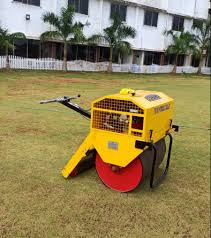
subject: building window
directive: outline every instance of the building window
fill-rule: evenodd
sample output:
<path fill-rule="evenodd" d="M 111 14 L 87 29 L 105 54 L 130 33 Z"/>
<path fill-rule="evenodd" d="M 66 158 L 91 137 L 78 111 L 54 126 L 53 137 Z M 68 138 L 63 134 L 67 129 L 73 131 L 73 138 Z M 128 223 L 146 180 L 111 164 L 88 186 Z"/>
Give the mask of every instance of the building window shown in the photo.
<path fill-rule="evenodd" d="M 63 60 L 63 44 L 58 42 L 54 43 L 56 44 L 56 54 L 55 58 L 59 60 Z"/>
<path fill-rule="evenodd" d="M 100 47 L 100 52 L 99 61 L 101 62 L 105 62 L 109 60 L 109 48 L 105 47 Z"/>
<path fill-rule="evenodd" d="M 208 54 L 206 59 L 205 66 L 207 67 L 211 67 L 211 54 Z"/>
<path fill-rule="evenodd" d="M 160 65 L 161 55 L 161 54 L 162 53 L 158 52 L 145 51 L 144 54 L 144 65 L 154 65 L 152 64 Z"/>
<path fill-rule="evenodd" d="M 28 58 L 40 58 L 40 41 L 36 40 L 28 40 Z"/>
<path fill-rule="evenodd" d="M 96 58 L 95 53 L 96 55 L 95 47 L 87 45 L 86 46 L 84 45 L 85 46 L 79 45 L 73 45 L 72 47 L 73 57 L 72 59 L 78 60 L 82 60 L 91 62 L 95 62 L 95 56 Z"/>
<path fill-rule="evenodd" d="M 204 21 L 202 20 L 197 19 L 193 19 L 193 26 L 196 26 L 203 27 Z"/>
<path fill-rule="evenodd" d="M 68 6 L 71 5 L 73 5 L 75 9 L 75 12 L 80 13 L 86 15 L 88 15 L 88 10 L 89 0 L 68 0 Z"/>
<path fill-rule="evenodd" d="M 144 21 L 144 25 L 152 26 L 157 27 L 158 17 L 158 12 L 149 11 L 145 11 Z"/>
<path fill-rule="evenodd" d="M 12 1 L 19 2 L 20 2 L 24 4 L 32 5 L 36 6 L 40 6 L 40 0 L 14 0 Z"/>
<path fill-rule="evenodd" d="M 115 14 L 121 15 L 120 16 L 124 22 L 125 20 L 126 22 L 127 7 L 128 6 L 116 3 L 111 3 L 111 12 L 110 17 L 111 17 Z"/>
<path fill-rule="evenodd" d="M 191 65 L 191 66 L 196 67 L 198 67 L 200 62 L 200 60 L 194 56 L 192 56 Z"/>
<path fill-rule="evenodd" d="M 0 56 L 4 56 L 6 53 L 6 52 L 5 48 L 0 45 Z"/>
<path fill-rule="evenodd" d="M 184 29 L 184 18 L 179 16 L 173 16 L 172 30 L 177 31 L 183 31 Z"/>
<path fill-rule="evenodd" d="M 164 60 L 164 65 L 174 65 L 175 60 L 176 56 L 175 54 L 171 54 L 169 55 L 165 55 Z M 178 66 L 184 66 L 185 56 L 186 55 L 178 55 L 177 67 Z"/>
<path fill-rule="evenodd" d="M 28 57 L 28 50 L 27 39 L 19 39 L 21 40 L 16 40 L 14 44 L 15 48 L 14 50 L 14 54 L 15 56 L 24 57 Z"/>
<path fill-rule="evenodd" d="M 177 66 L 184 66 L 185 59 L 185 55 L 179 55 L 178 58 Z"/>

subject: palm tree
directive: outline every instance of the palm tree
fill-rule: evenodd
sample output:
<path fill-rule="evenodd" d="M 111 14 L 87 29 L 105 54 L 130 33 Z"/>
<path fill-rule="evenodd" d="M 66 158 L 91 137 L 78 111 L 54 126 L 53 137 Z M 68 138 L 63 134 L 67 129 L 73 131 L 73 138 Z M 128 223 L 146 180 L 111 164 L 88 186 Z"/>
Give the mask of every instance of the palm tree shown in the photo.
<path fill-rule="evenodd" d="M 6 69 L 8 69 L 10 68 L 9 57 L 9 50 L 14 50 L 14 44 L 15 40 L 21 39 L 25 39 L 26 38 L 24 34 L 20 32 L 10 33 L 9 33 L 8 29 L 0 27 L 0 43 L 1 47 L 5 48 L 6 60 Z"/>
<path fill-rule="evenodd" d="M 201 70 L 203 65 L 203 59 L 204 53 L 205 51 L 207 55 L 210 48 L 210 38 L 211 28 L 211 24 L 210 20 L 205 21 L 195 20 L 193 24 L 192 29 L 195 30 L 194 34 L 196 45 L 196 49 L 194 53 L 195 57 L 200 61 L 197 74 L 201 74 Z"/>
<path fill-rule="evenodd" d="M 98 41 L 98 42 L 103 39 L 109 44 L 110 51 L 109 56 L 109 61 L 108 72 L 112 72 L 112 66 L 113 56 L 114 50 L 121 53 L 127 53 L 127 54 L 131 52 L 131 46 L 129 42 L 125 41 L 125 39 L 130 38 L 135 38 L 136 34 L 136 30 L 132 27 L 126 25 L 118 14 L 114 14 L 113 16 L 112 14 L 112 22 L 111 26 L 108 27 L 103 30 L 103 34 L 94 35 L 88 40 L 94 42 Z"/>
<path fill-rule="evenodd" d="M 164 32 L 164 35 L 169 36 L 171 36 L 172 40 L 172 42 L 167 48 L 165 51 L 166 55 L 175 54 L 174 66 L 173 69 L 172 73 L 176 73 L 177 66 L 178 62 L 179 55 L 184 54 L 182 55 L 189 54 L 195 50 L 194 38 L 193 35 L 189 32 L 182 32 L 180 33 L 170 30 Z"/>
<path fill-rule="evenodd" d="M 51 12 L 46 12 L 48 13 L 43 14 L 42 18 L 45 23 L 49 23 L 50 25 L 54 27 L 55 30 L 47 31 L 43 33 L 42 33 L 40 37 L 41 41 L 52 40 L 60 40 L 62 41 L 64 46 L 63 57 L 63 70 L 67 72 L 67 49 L 68 43 L 74 42 L 75 43 L 83 42 L 85 39 L 83 32 L 83 28 L 84 26 L 82 23 L 78 22 L 74 23 L 74 13 L 75 15 L 74 7 L 71 5 L 66 8 L 61 8 L 61 11 L 60 16 L 58 16 Z"/>

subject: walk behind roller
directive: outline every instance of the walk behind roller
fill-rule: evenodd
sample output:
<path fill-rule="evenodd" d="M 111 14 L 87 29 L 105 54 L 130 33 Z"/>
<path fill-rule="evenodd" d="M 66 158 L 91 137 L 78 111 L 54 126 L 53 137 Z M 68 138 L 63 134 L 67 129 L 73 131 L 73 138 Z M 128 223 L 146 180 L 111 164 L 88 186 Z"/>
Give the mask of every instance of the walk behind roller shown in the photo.
<path fill-rule="evenodd" d="M 73 110 L 90 119 L 90 132 L 78 149 L 63 169 L 62 174 L 64 178 L 73 177 L 95 166 L 97 173 L 99 177 L 105 185 L 114 190 L 121 192 L 128 192 L 134 190 L 144 179 L 149 178 L 151 188 L 158 186 L 167 174 L 170 163 L 173 138 L 170 133 L 171 129 L 178 131 L 179 127 L 172 124 L 173 120 L 173 114 L 174 100 L 163 93 L 138 90 L 136 91 L 129 89 L 122 89 L 120 93 L 103 97 L 92 102 L 91 111 L 85 110 L 71 101 L 81 96 L 71 97 L 64 97 L 41 102 L 41 104 L 56 102 L 60 103 Z M 165 169 L 160 177 L 155 176 L 156 171 L 164 160 L 165 154 L 167 154 Z M 166 146 L 166 138 L 169 138 L 168 146 Z"/>

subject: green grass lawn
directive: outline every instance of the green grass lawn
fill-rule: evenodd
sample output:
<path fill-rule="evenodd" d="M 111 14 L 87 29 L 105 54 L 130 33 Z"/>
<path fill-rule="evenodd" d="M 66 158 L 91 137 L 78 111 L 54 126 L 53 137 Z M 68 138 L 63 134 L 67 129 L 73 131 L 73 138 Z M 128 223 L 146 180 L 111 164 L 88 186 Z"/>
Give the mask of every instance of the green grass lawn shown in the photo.
<path fill-rule="evenodd" d="M 0 72 L 0 237 L 136 237 L 209 237 L 210 205 L 210 143 L 209 130 L 197 129 L 210 127 L 210 79 L 206 76 L 182 75 L 148 75 L 88 73 L 22 72 Z M 89 129 L 89 122 L 78 114 L 56 104 L 42 105 L 37 104 L 41 100 L 66 95 L 74 95 L 79 93 L 83 96 L 77 102 L 85 108 L 89 108 L 92 100 L 107 94 L 115 93 L 126 86 L 135 89 L 157 90 L 164 92 L 175 99 L 175 119 L 173 123 L 195 128 L 181 128 L 180 134 L 173 133 L 175 140 L 173 147 L 172 160 L 169 174 L 166 181 L 158 188 L 152 191 L 147 181 L 133 192 L 126 194 L 117 193 L 105 187 L 101 182 L 93 169 L 73 179 L 64 180 L 60 173 L 62 168 L 86 136 Z"/>

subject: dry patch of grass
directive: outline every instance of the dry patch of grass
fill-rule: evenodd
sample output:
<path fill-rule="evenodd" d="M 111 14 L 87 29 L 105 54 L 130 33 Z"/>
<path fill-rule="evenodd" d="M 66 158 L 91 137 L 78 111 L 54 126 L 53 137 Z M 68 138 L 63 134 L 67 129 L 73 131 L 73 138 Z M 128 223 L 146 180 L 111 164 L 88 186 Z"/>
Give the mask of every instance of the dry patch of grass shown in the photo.
<path fill-rule="evenodd" d="M 142 75 L 132 74 L 74 73 L 23 71 L 12 71 L 8 72 L 0 72 L 0 192 L 0 237 L 126 237 L 209 237 L 210 219 L 210 159 L 209 155 L 210 143 L 209 131 L 196 128 L 208 128 L 210 124 L 210 106 L 209 77 L 190 75 Z M 175 124 L 185 125 L 191 128 L 181 128 L 180 134 L 174 134 L 175 140 L 170 171 L 168 178 L 158 189 L 151 191 L 147 180 L 132 193 L 120 194 L 106 188 L 100 181 L 94 169 L 87 172 L 73 179 L 65 180 L 60 175 L 60 171 L 88 133 L 90 122 L 57 104 L 45 105 L 38 105 L 39 100 L 65 95 L 75 95 L 80 93 L 82 97 L 77 102 L 88 109 L 91 101 L 104 95 L 118 92 L 123 86 L 137 89 L 158 90 L 166 93 L 175 98 Z"/>

